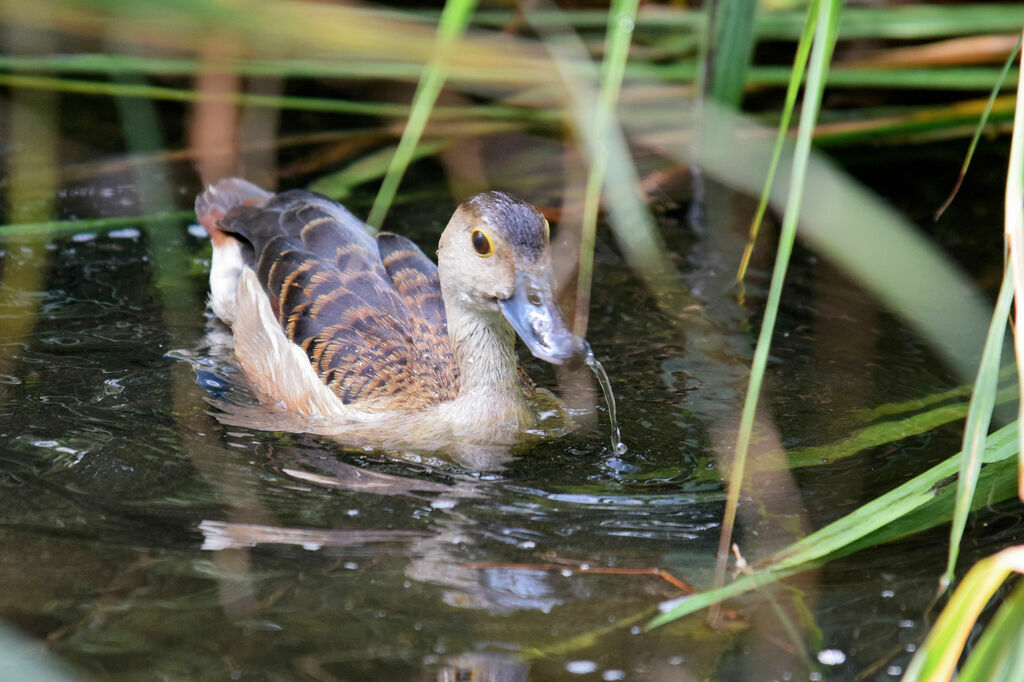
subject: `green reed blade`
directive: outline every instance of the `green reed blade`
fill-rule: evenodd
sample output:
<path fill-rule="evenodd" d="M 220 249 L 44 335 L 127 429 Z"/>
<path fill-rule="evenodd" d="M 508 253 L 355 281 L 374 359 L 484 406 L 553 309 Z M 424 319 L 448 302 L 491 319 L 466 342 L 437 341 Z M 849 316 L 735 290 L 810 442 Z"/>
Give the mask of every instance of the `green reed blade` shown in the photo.
<path fill-rule="evenodd" d="M 741 102 L 755 43 L 755 28 L 758 11 L 758 2 L 751 0 L 714 0 L 708 4 L 713 15 L 708 57 L 711 65 L 709 82 L 705 84 L 707 95 L 718 102 L 738 108 Z"/>
<path fill-rule="evenodd" d="M 960 385 L 948 390 L 929 394 L 919 398 L 891 403 L 885 403 L 869 408 L 858 409 L 854 412 L 855 418 L 863 422 L 868 422 L 889 417 L 918 411 L 951 400 L 969 396 L 973 389 L 973 383 Z M 1016 367 L 1012 364 L 1007 364 L 1000 369 L 998 376 L 1001 382 L 1016 374 Z M 966 415 L 967 404 L 963 403 L 963 411 L 961 416 Z M 999 401 L 1001 402 L 1002 391 L 1000 391 Z"/>
<path fill-rule="evenodd" d="M 348 164 L 340 171 L 322 176 L 309 185 L 309 189 L 339 201 L 346 199 L 354 188 L 362 184 L 385 176 L 398 149 L 396 144 L 375 151 Z M 432 156 L 447 147 L 453 141 L 450 139 L 424 142 L 416 146 L 410 160 L 415 160 Z"/>
<path fill-rule="evenodd" d="M 758 233 L 769 203 L 773 183 L 788 131 L 797 96 L 806 71 L 806 67 L 815 30 L 820 6 L 820 0 L 812 0 L 809 6 L 803 31 L 800 38 L 789 79 L 775 143 L 760 200 L 749 230 L 749 234 L 737 273 L 737 282 L 743 282 L 749 264 Z"/>
<path fill-rule="evenodd" d="M 196 214 L 191 210 L 147 215 L 53 221 L 8 224 L 0 226 L 0 237 L 40 233 L 55 234 L 72 234 L 86 232 L 107 230 L 141 225 L 164 221 L 178 221 L 194 219 Z"/>
<path fill-rule="evenodd" d="M 981 33 L 998 33 L 1024 22 L 1024 7 L 1018 4 L 966 3 L 962 5 L 921 4 L 850 7 L 844 10 L 839 35 L 842 40 L 863 38 L 876 39 L 921 39 Z M 703 11 L 678 9 L 659 5 L 647 5 L 638 13 L 637 26 L 645 29 L 649 27 L 685 29 L 697 33 L 704 30 L 706 20 Z M 761 11 L 757 18 L 756 33 L 758 40 L 795 40 L 801 35 L 806 15 L 802 9 Z M 578 29 L 603 29 L 606 23 L 606 13 L 602 10 L 570 10 L 560 16 L 554 11 L 537 10 L 533 12 L 533 25 L 540 27 L 555 26 L 565 22 Z M 506 10 L 487 10 L 476 13 L 474 23 L 481 26 L 502 27 L 514 14 Z M 421 12 L 420 16 L 437 13 Z"/>
<path fill-rule="evenodd" d="M 1009 267 L 1005 274 L 986 339 L 965 426 L 956 502 L 951 526 L 949 554 L 945 573 L 942 580 L 943 589 L 951 583 L 970 504 L 974 496 L 987 434 L 995 404 L 1000 364 L 1006 326 L 1013 298 L 1014 284 Z"/>
<path fill-rule="evenodd" d="M 857 430 L 847 437 L 831 443 L 792 450 L 787 453 L 787 461 L 790 467 L 799 468 L 832 463 L 851 456 L 873 447 L 894 442 L 930 431 L 940 426 L 963 418 L 968 414 L 969 402 L 956 402 L 938 407 L 900 419 L 873 424 Z M 1018 387 L 1014 385 L 1000 390 L 995 394 L 995 404 L 1002 404 L 1015 400 L 1019 397 Z"/>
<path fill-rule="evenodd" d="M 1009 253 L 1009 263 L 1017 296 L 1015 300 L 1015 318 L 1019 324 L 1024 314 L 1024 69 L 1019 75 L 1014 123 L 1005 193 L 1004 214 L 1006 243 Z M 1018 383 L 1022 392 L 1022 399 L 1019 404 L 1018 419 L 1024 418 L 1024 337 L 1018 332 L 1014 337 L 1015 354 L 1018 371 Z M 1024 434 L 1020 439 L 1019 462 L 1019 481 L 1018 496 L 1024 501 Z"/>
<path fill-rule="evenodd" d="M 793 160 L 788 197 L 764 316 L 756 346 L 736 444 L 732 469 L 729 474 L 727 498 L 718 549 L 714 585 L 718 588 L 724 581 L 732 535 L 752 434 L 758 399 L 765 371 L 784 281 L 796 234 L 811 146 L 811 140 L 823 95 L 828 68 L 835 43 L 841 5 L 840 0 L 823 0 L 819 11 Z"/>
<path fill-rule="evenodd" d="M 958 682 L 1017 682 L 1024 678 L 1024 582 L 1019 582 L 1010 595 L 1002 604 L 973 647 L 968 658 L 957 677 Z"/>
<path fill-rule="evenodd" d="M 999 84 L 1003 69 L 986 67 L 966 67 L 887 69 L 858 68 L 837 66 L 829 72 L 828 88 L 870 88 L 879 89 L 956 91 L 986 91 Z M 778 66 L 761 66 L 752 68 L 748 79 L 751 85 L 781 85 L 789 81 L 789 68 Z M 1009 74 L 1016 76 L 1015 69 L 1010 69 Z"/>
<path fill-rule="evenodd" d="M 65 79 L 39 76 L 27 76 L 0 74 L 0 86 L 40 90 L 70 92 L 78 94 L 106 96 L 135 97 L 159 100 L 190 102 L 202 100 L 227 100 L 239 105 L 272 107 L 287 110 L 326 112 L 395 117 L 410 115 L 410 107 L 399 104 L 350 101 L 335 99 L 278 95 L 264 95 L 240 93 L 220 95 L 209 95 L 190 90 L 151 85 Z M 550 119 L 557 117 L 557 112 L 532 112 L 518 108 L 490 105 L 466 107 L 437 107 L 432 114 L 438 118 L 456 118 L 473 116 L 502 119 L 507 118 L 517 119 L 528 118 Z"/>
<path fill-rule="evenodd" d="M 604 183 L 604 206 L 617 241 L 633 271 L 642 279 L 649 290 L 656 292 L 655 301 L 674 320 L 688 296 L 680 285 L 676 267 L 666 253 L 665 247 L 646 202 L 641 194 L 639 176 L 623 132 L 620 118 L 612 115 L 603 131 L 604 137 L 596 135 L 595 115 L 599 109 L 598 96 L 593 85 L 600 79 L 584 46 L 568 24 L 564 23 L 553 30 L 552 23 L 534 25 L 532 11 L 525 14 L 526 22 L 540 34 L 565 88 L 569 101 L 569 119 L 588 163 L 602 155 L 607 155 L 606 176 Z M 552 17 L 551 5 L 545 4 L 546 17 Z"/>
<path fill-rule="evenodd" d="M 366 222 L 373 227 L 380 227 L 389 209 L 405 171 L 412 160 L 447 76 L 446 62 L 450 51 L 465 31 L 476 5 L 476 0 L 446 0 L 439 22 L 434 54 L 426 65 L 414 96 L 409 118 Z"/>
<path fill-rule="evenodd" d="M 977 563 L 967 574 L 936 621 L 925 641 L 918 649 L 903 678 L 903 682 L 937 682 L 953 679 L 956 665 L 978 616 L 1010 572 L 1024 572 L 1024 545 L 1008 548 Z"/>
<path fill-rule="evenodd" d="M 665 611 L 648 624 L 648 628 L 656 627 L 729 598 L 734 597 L 864 548 L 923 530 L 948 521 L 954 497 L 952 492 L 962 453 L 958 453 L 861 507 L 757 563 L 764 566 L 723 586 L 662 605 Z M 986 441 L 981 479 L 985 487 L 980 486 L 972 504 L 976 508 L 996 503 L 1013 494 L 1012 479 L 1013 467 L 1008 465 L 1017 452 L 1018 424 L 1014 422 L 990 435 Z"/>
<path fill-rule="evenodd" d="M 613 0 L 608 16 L 607 49 L 601 68 L 601 81 L 594 114 L 593 133 L 597 139 L 605 139 L 614 120 L 615 110 L 620 94 L 639 0 Z M 572 332 L 581 337 L 585 337 L 588 323 L 596 229 L 602 191 L 607 174 L 608 154 L 606 149 L 600 149 L 591 156 L 585 188 L 577 282 L 576 304 Z"/>

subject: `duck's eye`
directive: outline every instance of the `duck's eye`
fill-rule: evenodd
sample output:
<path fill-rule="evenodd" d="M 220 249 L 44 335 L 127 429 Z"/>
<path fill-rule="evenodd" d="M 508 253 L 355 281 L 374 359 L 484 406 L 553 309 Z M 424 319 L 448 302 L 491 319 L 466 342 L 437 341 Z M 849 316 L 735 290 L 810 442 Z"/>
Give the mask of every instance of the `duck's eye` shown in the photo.
<path fill-rule="evenodd" d="M 493 245 L 489 237 L 482 231 L 477 229 L 472 231 L 471 238 L 473 247 L 477 254 L 483 257 L 490 256 L 493 252 Z"/>

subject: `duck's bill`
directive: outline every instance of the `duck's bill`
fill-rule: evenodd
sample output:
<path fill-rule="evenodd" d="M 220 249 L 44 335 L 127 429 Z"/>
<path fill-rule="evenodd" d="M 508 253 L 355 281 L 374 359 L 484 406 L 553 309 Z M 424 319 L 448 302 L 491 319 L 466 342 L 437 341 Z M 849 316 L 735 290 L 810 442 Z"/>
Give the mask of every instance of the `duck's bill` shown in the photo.
<path fill-rule="evenodd" d="M 520 271 L 516 276 L 514 293 L 509 299 L 499 301 L 503 314 L 535 357 L 560 366 L 574 359 L 582 359 L 585 353 L 586 344 L 584 340 L 572 334 L 568 328 L 561 311 L 554 297 L 550 284 L 544 276 Z"/>

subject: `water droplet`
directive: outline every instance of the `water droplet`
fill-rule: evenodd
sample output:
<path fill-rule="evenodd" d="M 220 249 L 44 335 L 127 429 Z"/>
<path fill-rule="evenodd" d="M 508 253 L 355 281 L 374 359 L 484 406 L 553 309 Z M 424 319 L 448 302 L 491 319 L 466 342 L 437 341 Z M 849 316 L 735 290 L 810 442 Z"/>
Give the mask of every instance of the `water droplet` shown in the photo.
<path fill-rule="evenodd" d="M 845 653 L 837 649 L 825 649 L 818 652 L 817 656 L 817 660 L 824 665 L 838 665 L 846 661 L 846 657 Z"/>
<path fill-rule="evenodd" d="M 598 667 L 595 662 L 587 660 L 580 660 L 576 661 L 571 661 L 566 664 L 566 670 L 574 674 L 588 674 L 596 671 Z"/>

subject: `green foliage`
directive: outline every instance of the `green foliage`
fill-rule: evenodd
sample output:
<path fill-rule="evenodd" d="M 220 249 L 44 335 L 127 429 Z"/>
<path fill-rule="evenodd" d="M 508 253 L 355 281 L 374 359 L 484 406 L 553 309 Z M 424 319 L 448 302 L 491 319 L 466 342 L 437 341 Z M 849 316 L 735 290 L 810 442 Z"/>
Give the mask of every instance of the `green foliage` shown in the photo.
<path fill-rule="evenodd" d="M 744 404 L 735 451 L 735 456 L 729 476 L 728 493 L 718 553 L 718 563 L 716 573 L 716 586 L 722 582 L 744 475 L 760 390 L 766 367 L 786 273 L 795 238 L 810 153 L 812 132 L 816 121 L 824 90 L 830 60 L 834 48 L 841 4 L 838 0 L 822 0 L 815 22 L 816 26 L 791 173 L 791 179 L 768 297 L 751 368 L 751 375 Z"/>
<path fill-rule="evenodd" d="M 379 227 L 390 207 L 402 176 L 413 159 L 432 110 L 447 77 L 446 61 L 456 42 L 466 29 L 476 5 L 476 0 L 447 0 L 438 25 L 437 42 L 434 54 L 426 65 L 413 100 L 409 118 L 388 168 L 367 221 L 372 227 Z"/>
<path fill-rule="evenodd" d="M 758 563 L 764 567 L 753 570 L 722 587 L 685 598 L 666 606 L 665 611 L 650 623 L 649 627 L 659 626 L 723 600 L 775 582 L 862 549 L 948 522 L 962 453 L 958 453 L 838 520 L 816 531 Z M 1015 493 L 1013 474 L 1016 454 L 1017 424 L 1013 423 L 992 434 L 987 438 L 983 458 L 984 466 L 972 503 L 974 509 L 1006 499 Z"/>

